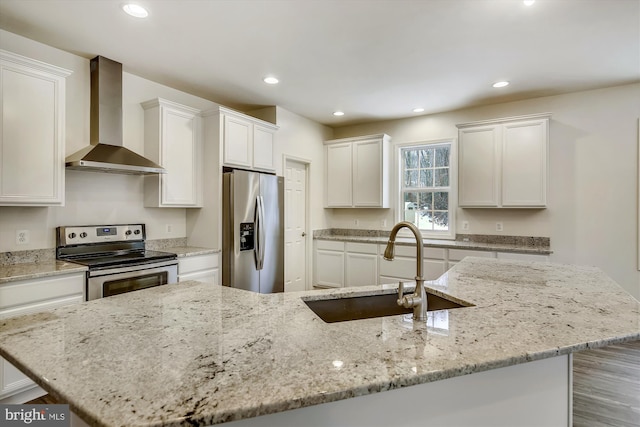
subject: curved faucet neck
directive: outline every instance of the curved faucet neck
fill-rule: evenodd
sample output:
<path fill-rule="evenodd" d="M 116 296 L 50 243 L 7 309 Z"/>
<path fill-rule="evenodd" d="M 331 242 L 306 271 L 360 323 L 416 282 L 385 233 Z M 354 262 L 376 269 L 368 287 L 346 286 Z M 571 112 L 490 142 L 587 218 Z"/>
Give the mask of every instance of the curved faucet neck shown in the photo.
<path fill-rule="evenodd" d="M 416 240 L 416 260 L 417 264 L 416 269 L 416 280 L 423 280 L 422 272 L 423 268 L 423 239 L 420 231 L 414 224 L 407 221 L 403 221 L 396 224 L 392 229 L 390 233 L 389 240 L 389 244 L 392 245 L 395 241 L 398 231 L 403 228 L 408 228 L 413 234 Z"/>

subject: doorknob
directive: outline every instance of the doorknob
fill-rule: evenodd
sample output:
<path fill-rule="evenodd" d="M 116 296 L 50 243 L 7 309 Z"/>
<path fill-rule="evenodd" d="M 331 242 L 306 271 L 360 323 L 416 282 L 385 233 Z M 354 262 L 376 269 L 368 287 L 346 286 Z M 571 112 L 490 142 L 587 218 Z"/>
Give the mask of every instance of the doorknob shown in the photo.
<path fill-rule="evenodd" d="M 302 232 L 301 236 L 304 237 L 306 236 L 306 232 Z"/>

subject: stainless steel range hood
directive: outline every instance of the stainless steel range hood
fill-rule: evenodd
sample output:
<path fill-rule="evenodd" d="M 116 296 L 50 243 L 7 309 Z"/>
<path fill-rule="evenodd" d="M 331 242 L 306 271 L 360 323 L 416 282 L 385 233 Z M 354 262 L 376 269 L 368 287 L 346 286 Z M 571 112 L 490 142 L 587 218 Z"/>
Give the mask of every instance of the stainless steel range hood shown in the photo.
<path fill-rule="evenodd" d="M 139 155 L 123 146 L 122 101 L 122 64 L 101 56 L 97 56 L 91 60 L 90 66 L 91 84 L 90 119 L 90 145 L 67 157 L 65 161 L 67 169 L 139 175 L 166 173 L 166 170 L 154 162 Z"/>

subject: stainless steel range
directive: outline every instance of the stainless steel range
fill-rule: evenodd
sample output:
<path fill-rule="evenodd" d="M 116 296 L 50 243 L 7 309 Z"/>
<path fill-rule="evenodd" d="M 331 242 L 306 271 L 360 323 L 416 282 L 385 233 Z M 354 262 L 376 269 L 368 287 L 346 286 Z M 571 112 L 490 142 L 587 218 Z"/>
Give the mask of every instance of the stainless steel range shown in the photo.
<path fill-rule="evenodd" d="M 163 252 L 145 250 L 145 224 L 123 224 L 119 225 L 69 226 L 56 228 L 56 255 L 57 259 L 88 266 L 86 277 L 85 300 L 91 300 L 147 288 L 177 282 L 177 255 Z"/>

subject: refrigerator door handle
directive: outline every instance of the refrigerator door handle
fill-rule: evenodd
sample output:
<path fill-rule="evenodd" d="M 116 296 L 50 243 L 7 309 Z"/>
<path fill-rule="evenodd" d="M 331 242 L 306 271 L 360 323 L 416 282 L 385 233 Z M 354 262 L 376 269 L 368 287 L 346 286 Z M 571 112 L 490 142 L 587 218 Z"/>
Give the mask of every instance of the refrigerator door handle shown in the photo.
<path fill-rule="evenodd" d="M 256 201 L 256 245 L 255 249 L 256 253 L 256 270 L 262 270 L 264 265 L 264 243 L 265 238 L 264 219 L 264 202 L 262 196 L 257 196 Z"/>

